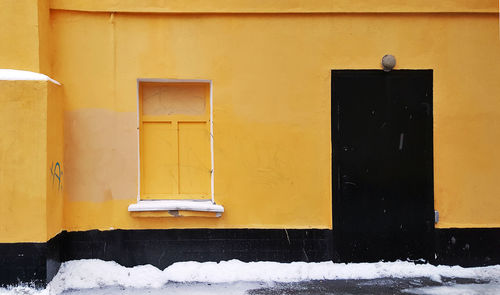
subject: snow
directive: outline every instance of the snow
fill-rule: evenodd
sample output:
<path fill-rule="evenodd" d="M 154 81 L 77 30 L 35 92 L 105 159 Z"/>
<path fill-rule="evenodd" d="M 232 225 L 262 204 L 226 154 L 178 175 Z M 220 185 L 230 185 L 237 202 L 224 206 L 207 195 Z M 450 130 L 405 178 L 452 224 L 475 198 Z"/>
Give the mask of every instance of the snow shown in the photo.
<path fill-rule="evenodd" d="M 8 69 L 0 69 L 0 80 L 30 80 L 45 81 L 49 81 L 55 84 L 60 85 L 62 85 L 60 83 L 43 74 L 33 72 L 29 71 L 18 70 Z"/>
<path fill-rule="evenodd" d="M 48 295 L 50 294 L 48 290 L 49 289 L 39 290 L 38 290 L 34 288 L 26 286 L 15 286 L 17 287 L 4 288 L 0 288 L 0 295 L 29 295 Z"/>
<path fill-rule="evenodd" d="M 411 294 L 426 295 L 498 295 L 500 292 L 500 283 L 491 283 L 489 284 L 470 284 L 456 285 L 444 286 L 428 287 L 409 289 L 403 290 L 403 292 Z"/>
<path fill-rule="evenodd" d="M 145 265 L 126 268 L 115 262 L 108 262 L 94 259 L 69 261 L 62 264 L 60 270 L 46 289 L 40 291 L 30 290 L 0 289 L 0 295 L 27 294 L 45 295 L 50 294 L 59 294 L 66 290 L 101 288 L 109 286 L 117 286 L 127 288 L 161 288 L 173 282 L 188 283 L 200 282 L 213 283 L 258 282 L 294 282 L 314 280 L 357 279 L 426 277 L 439 282 L 441 277 L 456 278 L 468 278 L 492 281 L 499 284 L 500 276 L 500 265 L 472 268 L 463 268 L 459 266 L 435 266 L 428 264 L 417 264 L 401 261 L 391 262 L 338 264 L 331 262 L 310 263 L 300 262 L 287 263 L 267 262 L 254 262 L 246 263 L 236 260 L 216 262 L 181 262 L 173 264 L 162 271 L 151 265 Z"/>

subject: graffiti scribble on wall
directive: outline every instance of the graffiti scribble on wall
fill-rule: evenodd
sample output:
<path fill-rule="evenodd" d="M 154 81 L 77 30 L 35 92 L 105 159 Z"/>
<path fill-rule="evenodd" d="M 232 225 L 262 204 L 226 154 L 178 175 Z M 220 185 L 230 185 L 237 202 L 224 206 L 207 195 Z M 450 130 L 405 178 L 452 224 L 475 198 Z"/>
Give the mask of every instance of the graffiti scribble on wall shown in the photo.
<path fill-rule="evenodd" d="M 60 164 L 57 162 L 56 161 L 55 166 L 53 162 L 52 163 L 50 170 L 52 177 L 52 181 L 54 186 L 56 180 L 57 180 L 57 184 L 58 190 L 61 190 L 62 188 L 62 180 L 63 172 Z"/>

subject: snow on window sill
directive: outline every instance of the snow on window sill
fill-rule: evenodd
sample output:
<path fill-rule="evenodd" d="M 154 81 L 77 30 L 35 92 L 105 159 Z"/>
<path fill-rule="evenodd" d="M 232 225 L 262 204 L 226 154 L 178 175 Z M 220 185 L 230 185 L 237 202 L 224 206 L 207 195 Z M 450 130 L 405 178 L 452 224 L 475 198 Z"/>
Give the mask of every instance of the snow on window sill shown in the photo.
<path fill-rule="evenodd" d="M 134 213 L 141 213 L 134 215 L 138 217 L 167 217 L 171 216 L 178 217 L 184 216 L 215 217 L 220 217 L 224 211 L 224 207 L 216 204 L 209 200 L 141 200 L 134 204 L 129 205 L 128 211 Z"/>

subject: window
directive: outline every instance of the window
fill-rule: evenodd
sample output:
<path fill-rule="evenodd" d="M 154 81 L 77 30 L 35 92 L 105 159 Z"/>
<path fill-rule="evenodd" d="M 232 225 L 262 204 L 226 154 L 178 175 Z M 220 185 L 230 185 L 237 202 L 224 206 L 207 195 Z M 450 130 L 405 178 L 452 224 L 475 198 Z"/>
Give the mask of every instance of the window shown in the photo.
<path fill-rule="evenodd" d="M 140 177 L 139 198 L 143 200 L 162 199 L 212 199 L 212 175 L 213 167 L 211 153 L 211 110 L 210 101 L 211 85 L 210 81 L 172 81 L 160 82 L 143 81 L 139 83 L 139 105 Z"/>

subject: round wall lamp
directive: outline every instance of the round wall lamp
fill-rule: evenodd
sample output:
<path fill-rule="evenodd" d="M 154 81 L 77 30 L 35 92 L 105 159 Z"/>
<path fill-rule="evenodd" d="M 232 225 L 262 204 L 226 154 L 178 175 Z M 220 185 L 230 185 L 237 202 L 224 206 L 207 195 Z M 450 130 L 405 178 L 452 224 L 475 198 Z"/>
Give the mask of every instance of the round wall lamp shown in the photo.
<path fill-rule="evenodd" d="M 381 63 L 384 71 L 387 72 L 391 71 L 395 66 L 396 64 L 396 60 L 394 56 L 389 54 L 383 56 L 382 61 Z"/>

